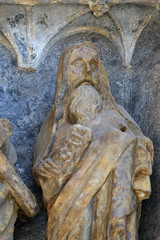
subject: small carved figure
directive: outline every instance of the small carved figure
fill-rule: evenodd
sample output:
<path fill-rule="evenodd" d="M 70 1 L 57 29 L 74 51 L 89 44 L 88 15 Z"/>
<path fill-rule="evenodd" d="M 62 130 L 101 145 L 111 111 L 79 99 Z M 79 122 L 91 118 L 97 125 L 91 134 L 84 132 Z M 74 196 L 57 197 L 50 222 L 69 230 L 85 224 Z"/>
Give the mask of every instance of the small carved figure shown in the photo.
<path fill-rule="evenodd" d="M 33 173 L 37 182 L 42 188 L 44 205 L 46 206 L 48 213 L 47 240 L 119 240 L 138 240 L 137 232 L 142 200 L 149 198 L 151 191 L 150 180 L 149 176 L 152 174 L 153 152 L 153 146 L 151 141 L 143 135 L 139 127 L 127 112 L 120 106 L 115 103 L 110 91 L 110 87 L 106 72 L 100 60 L 96 47 L 90 41 L 82 44 L 69 47 L 63 54 L 60 60 L 58 71 L 56 90 L 54 100 L 53 107 L 42 126 L 36 145 L 35 150 Z"/>
<path fill-rule="evenodd" d="M 110 6 L 108 5 L 107 1 L 97 0 L 93 1 L 89 1 L 88 4 L 95 17 L 100 17 L 102 16 L 110 10 Z"/>
<path fill-rule="evenodd" d="M 11 143 L 10 144 L 9 138 L 12 134 L 13 131 L 10 122 L 6 119 L 0 119 L 0 240 L 13 240 L 13 236 L 14 226 L 17 216 L 18 209 L 21 208 L 27 216 L 32 217 L 38 212 L 39 208 L 36 199 L 26 186 L 22 181 L 15 171 L 15 166 L 17 159 L 16 151 Z"/>

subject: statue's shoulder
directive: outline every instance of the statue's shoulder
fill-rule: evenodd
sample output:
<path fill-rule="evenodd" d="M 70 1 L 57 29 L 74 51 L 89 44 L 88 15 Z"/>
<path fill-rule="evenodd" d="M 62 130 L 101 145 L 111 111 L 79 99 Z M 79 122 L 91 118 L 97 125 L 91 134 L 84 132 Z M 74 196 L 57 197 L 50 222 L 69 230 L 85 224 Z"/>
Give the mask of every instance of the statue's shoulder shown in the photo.
<path fill-rule="evenodd" d="M 116 106 L 118 110 L 125 119 L 128 126 L 136 136 L 143 136 L 143 134 L 139 126 L 131 116 L 126 110 L 127 109 L 124 109 L 121 105 L 117 104 L 116 105 Z"/>

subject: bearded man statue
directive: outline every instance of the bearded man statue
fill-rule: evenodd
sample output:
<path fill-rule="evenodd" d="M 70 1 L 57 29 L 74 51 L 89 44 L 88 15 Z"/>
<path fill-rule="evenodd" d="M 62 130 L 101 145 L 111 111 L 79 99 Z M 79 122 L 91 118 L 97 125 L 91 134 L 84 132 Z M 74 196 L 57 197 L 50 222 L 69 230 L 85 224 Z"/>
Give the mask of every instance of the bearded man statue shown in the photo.
<path fill-rule="evenodd" d="M 56 89 L 54 100 L 53 107 L 43 124 L 38 137 L 35 149 L 33 173 L 37 182 L 42 188 L 44 205 L 47 209 L 48 213 L 47 238 L 49 240 L 137 240 L 138 223 L 140 215 L 141 204 L 142 200 L 149 198 L 151 191 L 150 180 L 150 176 L 152 172 L 153 154 L 153 146 L 151 141 L 145 137 L 138 126 L 129 114 L 120 106 L 116 104 L 111 94 L 110 87 L 106 72 L 103 66 L 96 48 L 90 41 L 85 43 L 72 46 L 65 50 L 60 60 L 58 70 Z"/>

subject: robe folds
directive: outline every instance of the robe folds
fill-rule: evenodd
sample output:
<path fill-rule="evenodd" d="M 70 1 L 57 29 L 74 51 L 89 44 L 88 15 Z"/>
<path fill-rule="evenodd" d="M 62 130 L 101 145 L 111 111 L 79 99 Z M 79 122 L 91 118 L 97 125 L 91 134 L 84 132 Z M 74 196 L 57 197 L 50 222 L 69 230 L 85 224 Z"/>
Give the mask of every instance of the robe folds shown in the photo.
<path fill-rule="evenodd" d="M 149 197 L 151 190 L 149 177 L 152 171 L 151 169 L 153 158 L 152 154 L 153 148 L 151 141 L 147 138 L 143 136 L 138 137 L 132 134 L 130 130 L 124 131 L 110 125 L 98 131 L 93 142 L 89 145 L 89 150 L 85 153 L 77 171 L 76 170 L 63 188 L 54 202 L 51 201 L 48 206 L 48 213 L 49 217 L 48 221 L 47 238 L 49 240 L 125 240 L 138 240 L 137 227 L 140 214 L 141 201 Z M 143 192 L 142 199 L 138 200 L 136 196 L 137 191 Z M 51 178 L 50 185 L 54 184 Z M 45 186 L 48 186 L 47 181 Z"/>
<path fill-rule="evenodd" d="M 137 240 L 138 222 L 140 216 L 141 202 L 149 197 L 151 190 L 150 181 L 149 177 L 152 172 L 153 156 L 153 146 L 151 141 L 143 135 L 142 131 L 125 109 L 116 103 L 111 93 L 109 81 L 104 67 L 101 61 L 96 47 L 90 42 L 86 42 L 81 44 L 76 44 L 68 47 L 61 56 L 58 68 L 56 87 L 52 109 L 44 121 L 37 139 L 34 153 L 33 168 L 33 173 L 37 184 L 41 186 L 43 194 L 43 202 L 48 211 L 47 240 Z"/>

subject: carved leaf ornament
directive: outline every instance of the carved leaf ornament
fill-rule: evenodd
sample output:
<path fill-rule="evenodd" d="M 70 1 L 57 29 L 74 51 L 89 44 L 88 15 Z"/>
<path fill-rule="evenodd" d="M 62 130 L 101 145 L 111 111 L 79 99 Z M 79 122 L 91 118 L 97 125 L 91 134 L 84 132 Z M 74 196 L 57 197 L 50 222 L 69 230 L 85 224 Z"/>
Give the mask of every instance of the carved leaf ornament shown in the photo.
<path fill-rule="evenodd" d="M 136 43 L 141 33 L 149 22 L 153 13 L 160 8 L 160 0 L 103 0 L 52 0 L 0 0 L 0 43 L 6 46 L 10 50 L 12 51 L 17 61 L 19 69 L 23 70 L 32 71 L 38 69 L 39 64 L 47 46 L 51 41 L 55 42 L 64 37 L 80 32 L 94 32 L 104 36 L 118 46 L 121 55 L 126 68 L 131 68 L 131 62 Z M 82 22 L 82 16 L 89 15 L 93 12 L 92 24 Z M 106 27 L 106 20 L 111 22 L 114 26 L 114 33 L 110 30 L 110 26 Z M 77 25 L 77 19 L 79 23 L 83 23 Z M 145 8 L 141 8 L 142 4 Z"/>

